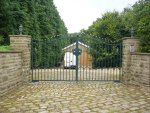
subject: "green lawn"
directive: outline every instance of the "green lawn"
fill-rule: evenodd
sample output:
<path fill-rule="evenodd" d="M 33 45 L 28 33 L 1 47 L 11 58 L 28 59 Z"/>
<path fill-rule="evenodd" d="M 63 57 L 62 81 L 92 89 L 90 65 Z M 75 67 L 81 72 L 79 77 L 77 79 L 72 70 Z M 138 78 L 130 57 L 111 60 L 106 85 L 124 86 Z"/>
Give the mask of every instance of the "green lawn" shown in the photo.
<path fill-rule="evenodd" d="M 0 51 L 4 51 L 11 50 L 13 49 L 9 46 L 0 46 Z"/>

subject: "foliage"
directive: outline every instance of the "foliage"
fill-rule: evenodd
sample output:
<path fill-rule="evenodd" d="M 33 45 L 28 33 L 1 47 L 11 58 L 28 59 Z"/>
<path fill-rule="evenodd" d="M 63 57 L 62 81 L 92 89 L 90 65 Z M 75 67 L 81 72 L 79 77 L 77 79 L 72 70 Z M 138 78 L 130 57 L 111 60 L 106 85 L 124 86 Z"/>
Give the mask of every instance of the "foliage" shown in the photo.
<path fill-rule="evenodd" d="M 122 48 L 121 47 L 121 43 L 119 40 L 122 38 L 126 31 L 125 31 L 122 23 L 120 22 L 122 21 L 120 16 L 118 12 L 114 11 L 112 12 L 108 12 L 103 15 L 102 18 L 98 18 L 89 28 L 86 32 L 92 35 L 92 39 L 93 38 L 90 44 L 90 47 L 92 47 L 92 51 L 91 49 L 90 52 L 92 56 L 92 63 L 93 68 L 102 67 L 111 67 L 120 66 L 121 55 L 120 53 Z M 82 30 L 83 32 L 85 31 L 83 30 Z M 116 52 L 117 50 L 118 52 L 118 53 Z M 106 65 L 107 64 L 109 65 Z"/>
<path fill-rule="evenodd" d="M 85 31 L 95 36 L 98 36 L 102 38 L 105 38 L 110 41 L 114 41 L 123 38 L 121 37 L 125 37 L 130 36 L 130 32 L 131 28 L 134 28 L 135 32 L 134 35 L 138 37 L 140 37 L 140 51 L 143 52 L 150 52 L 150 14 L 150 1 L 148 0 L 139 0 L 139 1 L 135 3 L 132 7 L 128 7 L 124 9 L 124 11 L 119 14 L 117 11 L 109 12 L 108 12 L 103 15 L 102 14 L 102 18 L 99 18 Z M 86 30 L 83 30 L 80 32 L 84 31 Z"/>
<path fill-rule="evenodd" d="M 115 12 L 108 12 L 103 15 L 102 18 L 98 18 L 93 24 L 93 25 L 90 26 L 88 30 L 89 33 L 95 36 L 98 36 L 102 38 L 107 38 L 107 40 L 112 41 L 114 41 L 118 39 L 122 38 L 122 35 L 124 31 L 123 32 L 123 27 L 121 21 L 121 19 L 118 12 L 114 11 Z"/>
<path fill-rule="evenodd" d="M 0 51 L 4 51 L 11 50 L 13 49 L 9 46 L 0 46 Z"/>
<path fill-rule="evenodd" d="M 53 64 L 53 60 L 52 62 L 49 56 L 50 52 L 48 51 L 53 51 L 53 58 L 57 58 L 60 54 L 57 50 L 53 50 L 57 48 L 60 49 L 59 45 L 54 44 L 54 46 L 47 44 L 47 40 L 52 38 L 59 38 L 57 37 L 52 37 L 54 36 L 62 34 L 67 34 L 67 29 L 64 24 L 64 23 L 59 14 L 52 0 L 6 0 L 0 0 L 0 34 L 5 38 L 0 38 L 0 44 L 7 45 L 9 44 L 9 40 L 8 36 L 9 34 L 14 35 L 19 34 L 19 30 L 18 29 L 20 24 L 24 25 L 23 26 L 23 34 L 26 35 L 31 35 L 33 39 L 39 41 L 34 44 L 34 49 L 36 52 L 36 61 L 34 58 L 34 66 L 42 66 L 46 62 L 48 66 Z M 41 43 L 37 43 L 41 41 L 42 40 L 47 45 L 42 45 Z"/>
<path fill-rule="evenodd" d="M 140 38 L 141 46 L 140 50 L 143 52 L 150 52 L 150 1 L 148 0 L 140 0 L 140 1 L 136 3 L 133 7 L 133 11 L 136 13 L 135 18 L 137 18 L 137 23 L 136 21 L 137 25 L 137 34 L 138 34 Z"/>
<path fill-rule="evenodd" d="M 3 35 L 5 39 L 4 44 L 5 44 L 9 43 L 8 36 L 9 34 L 14 35 L 19 34 L 18 28 L 21 23 L 23 26 L 23 34 L 27 35 L 31 35 L 33 38 L 40 39 L 40 38 L 47 39 L 59 34 L 66 34 L 67 32 L 67 30 L 65 26 L 63 21 L 59 15 L 59 14 L 53 2 L 53 0 L 13 0 L 14 1 L 6 0 L 1 0 L 0 3 L 0 35 Z"/>
<path fill-rule="evenodd" d="M 0 36 L 0 44 L 2 44 L 4 40 L 3 36 L 1 34 Z"/>
<path fill-rule="evenodd" d="M 132 26 L 134 28 L 136 32 L 135 33 L 136 36 L 140 37 L 140 51 L 143 52 L 150 52 L 150 33 L 149 35 L 150 29 L 150 1 L 148 0 L 140 0 L 134 4 L 131 8 L 125 8 L 121 15 L 123 23 L 122 21 L 123 25 L 124 24 L 126 32 L 127 31 L 129 31 Z"/>

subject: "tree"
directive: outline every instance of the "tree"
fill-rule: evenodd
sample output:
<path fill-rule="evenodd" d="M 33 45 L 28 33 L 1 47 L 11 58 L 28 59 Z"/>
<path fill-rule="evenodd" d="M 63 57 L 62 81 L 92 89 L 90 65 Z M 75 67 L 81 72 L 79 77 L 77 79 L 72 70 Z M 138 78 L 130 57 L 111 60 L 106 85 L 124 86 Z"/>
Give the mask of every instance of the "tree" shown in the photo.
<path fill-rule="evenodd" d="M 150 1 L 148 0 L 139 0 L 139 1 L 135 3 L 132 7 L 128 8 L 125 8 L 121 15 L 123 25 L 125 26 L 125 31 L 128 33 L 124 35 L 127 36 L 129 36 L 129 32 L 132 27 L 135 29 L 135 35 L 138 37 L 140 37 L 140 51 L 143 52 L 150 52 L 150 33 L 149 35 L 150 29 Z"/>
<path fill-rule="evenodd" d="M 3 35 L 6 41 L 5 44 L 8 43 L 8 35 L 11 34 L 19 34 L 18 28 L 21 23 L 23 26 L 23 34 L 30 35 L 34 38 L 38 39 L 42 38 L 46 38 L 47 39 L 52 37 L 53 36 L 61 34 L 66 34 L 67 32 L 67 30 L 64 23 L 59 14 L 53 2 L 53 0 L 13 0 L 14 1 L 6 0 L 1 0 L 0 3 L 0 35 Z"/>
<path fill-rule="evenodd" d="M 90 26 L 88 30 L 89 33 L 95 36 L 98 36 L 102 38 L 106 38 L 111 41 L 112 41 L 122 38 L 122 35 L 124 31 L 123 30 L 124 27 L 123 26 L 121 22 L 121 19 L 118 12 L 114 11 L 115 12 L 108 12 L 103 15 L 102 18 L 98 18 L 93 24 L 93 25 Z"/>
<path fill-rule="evenodd" d="M 135 4 L 134 4 L 133 8 L 133 12 L 136 14 L 135 17 L 137 20 L 136 19 L 137 25 L 137 33 L 140 38 L 140 51 L 145 52 L 150 52 L 150 1 L 148 0 L 140 0 L 140 1 Z"/>

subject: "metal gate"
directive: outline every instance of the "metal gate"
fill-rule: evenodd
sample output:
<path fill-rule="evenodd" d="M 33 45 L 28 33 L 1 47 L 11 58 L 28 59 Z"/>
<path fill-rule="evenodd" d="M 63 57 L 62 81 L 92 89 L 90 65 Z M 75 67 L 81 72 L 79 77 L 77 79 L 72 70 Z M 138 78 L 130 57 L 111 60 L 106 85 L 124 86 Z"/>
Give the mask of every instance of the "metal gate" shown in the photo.
<path fill-rule="evenodd" d="M 122 42 L 120 41 L 113 41 L 107 38 L 100 38 L 85 34 L 80 34 L 76 35 L 63 35 L 52 37 L 48 39 L 32 39 L 32 44 L 31 48 L 32 52 L 31 58 L 32 64 L 31 63 L 32 73 L 32 81 L 86 81 L 120 81 L 122 77 Z"/>

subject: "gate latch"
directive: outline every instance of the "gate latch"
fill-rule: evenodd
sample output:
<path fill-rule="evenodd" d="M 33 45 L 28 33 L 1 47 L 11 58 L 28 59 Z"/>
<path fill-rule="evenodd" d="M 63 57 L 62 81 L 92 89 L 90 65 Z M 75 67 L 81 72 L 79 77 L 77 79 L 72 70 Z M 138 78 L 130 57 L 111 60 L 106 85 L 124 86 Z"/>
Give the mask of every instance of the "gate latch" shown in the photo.
<path fill-rule="evenodd" d="M 74 55 L 77 56 L 79 56 L 81 54 L 82 50 L 78 48 L 76 48 L 72 50 Z"/>

